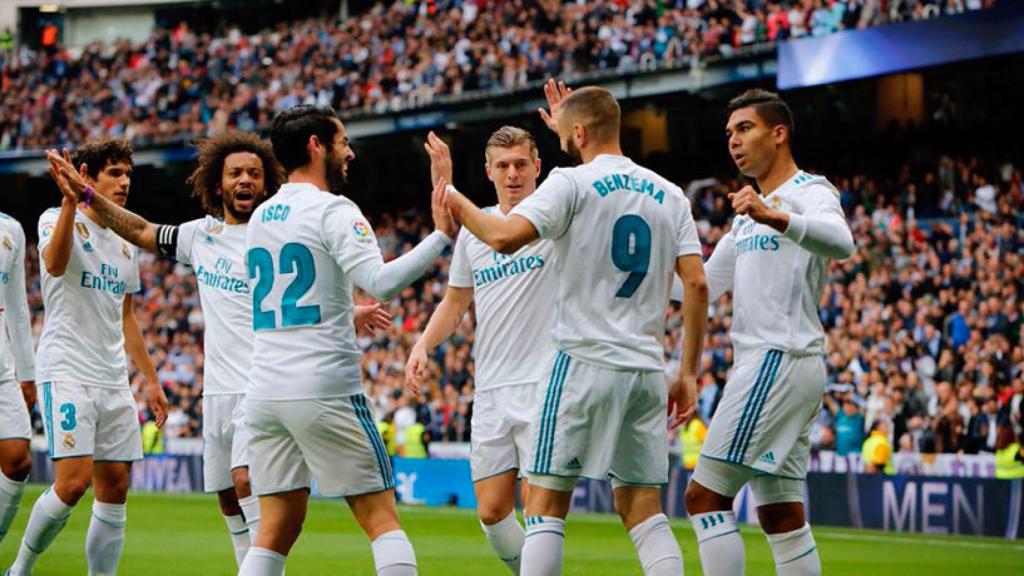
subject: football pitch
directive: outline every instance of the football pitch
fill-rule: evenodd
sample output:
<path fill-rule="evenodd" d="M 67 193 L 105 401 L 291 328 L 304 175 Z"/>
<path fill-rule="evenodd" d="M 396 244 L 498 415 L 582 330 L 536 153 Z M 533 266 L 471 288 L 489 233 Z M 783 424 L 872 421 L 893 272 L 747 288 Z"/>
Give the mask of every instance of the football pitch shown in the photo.
<path fill-rule="evenodd" d="M 1024 542 L 975 537 L 895 534 L 872 531 L 814 527 L 825 575 L 969 575 L 976 576 L 1024 575 Z M 130 576 L 177 576 L 234 575 L 235 567 L 227 532 L 213 495 L 173 495 L 135 492 L 129 496 L 127 540 L 119 574 Z M 487 545 L 471 510 L 402 507 L 402 522 L 415 547 L 421 575 L 508 575 Z M 370 547 L 342 501 L 318 500 L 311 502 L 303 534 L 288 559 L 288 576 L 340 574 L 374 576 Z M 642 575 L 627 534 L 613 515 L 579 514 L 570 516 L 567 526 L 565 575 Z M 38 563 L 34 574 L 40 576 L 81 576 L 87 572 L 83 549 L 91 505 L 91 492 L 78 506 L 66 528 Z M 775 574 L 770 552 L 761 534 L 752 526 L 742 531 L 747 547 L 747 575 Z M 43 486 L 31 486 L 27 491 L 17 518 L 0 549 L 0 565 L 6 568 L 13 559 L 32 505 Z M 683 549 L 687 575 L 701 574 L 694 535 L 687 520 L 676 520 L 672 525 Z"/>

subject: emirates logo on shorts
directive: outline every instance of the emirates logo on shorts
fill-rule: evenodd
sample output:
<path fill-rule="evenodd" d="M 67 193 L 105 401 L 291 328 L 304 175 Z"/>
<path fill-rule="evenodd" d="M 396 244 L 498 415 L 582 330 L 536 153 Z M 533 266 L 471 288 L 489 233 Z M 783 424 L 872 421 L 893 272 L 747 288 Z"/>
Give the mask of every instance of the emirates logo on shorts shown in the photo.
<path fill-rule="evenodd" d="M 75 447 L 76 443 L 74 436 L 71 432 L 65 432 L 63 440 L 63 445 L 65 449 L 72 449 Z"/>

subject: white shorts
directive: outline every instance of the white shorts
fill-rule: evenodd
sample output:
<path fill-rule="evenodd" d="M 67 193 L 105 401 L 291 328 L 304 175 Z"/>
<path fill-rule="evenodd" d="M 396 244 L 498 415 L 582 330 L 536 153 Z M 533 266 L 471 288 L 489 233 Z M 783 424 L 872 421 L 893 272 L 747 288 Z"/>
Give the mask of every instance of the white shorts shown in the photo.
<path fill-rule="evenodd" d="M 537 383 L 529 383 L 507 386 L 476 392 L 473 405 L 470 461 L 472 476 L 474 482 L 515 470 L 525 471 L 530 451 L 531 418 L 534 413 Z"/>
<path fill-rule="evenodd" d="M 529 473 L 530 483 L 557 490 L 570 490 L 579 476 L 612 481 L 613 486 L 657 486 L 668 482 L 667 386 L 665 374 L 659 371 L 630 371 L 614 370 L 584 363 L 559 351 L 537 394 L 543 401 L 536 410 Z"/>
<path fill-rule="evenodd" d="M 251 436 L 249 446 L 250 470 L 254 492 L 259 496 L 310 488 L 315 478 L 319 494 L 326 497 L 352 496 L 394 489 L 394 477 L 387 451 L 376 426 L 366 395 L 360 394 L 342 398 L 284 401 L 246 400 L 245 419 Z"/>
<path fill-rule="evenodd" d="M 206 492 L 217 492 L 235 487 L 231 470 L 249 465 L 247 451 L 249 436 L 244 420 L 245 414 L 245 394 L 205 395 L 203 401 L 203 456 L 204 488 Z"/>
<path fill-rule="evenodd" d="M 734 485 L 735 479 L 711 479 L 711 469 L 702 470 L 703 461 L 710 459 L 734 465 L 730 467 L 713 467 L 715 471 L 730 470 L 746 470 L 743 474 L 747 479 L 764 474 L 798 480 L 806 479 L 810 448 L 809 433 L 813 422 L 819 413 L 826 384 L 825 364 L 821 356 L 793 356 L 778 350 L 765 349 L 749 353 L 738 359 L 732 376 L 726 385 L 720 402 L 711 422 L 694 476 L 700 484 L 718 492 L 715 486 Z"/>
<path fill-rule="evenodd" d="M 19 382 L 11 380 L 0 382 L 0 440 L 21 439 L 31 440 L 32 435 L 30 417 Z"/>
<path fill-rule="evenodd" d="M 131 462 L 143 459 L 143 453 L 138 409 L 131 390 L 127 388 L 109 388 L 62 382 L 46 382 L 38 385 L 44 425 L 47 434 L 49 454 L 52 460 L 71 457 L 88 456 L 97 461 L 118 461 Z"/>

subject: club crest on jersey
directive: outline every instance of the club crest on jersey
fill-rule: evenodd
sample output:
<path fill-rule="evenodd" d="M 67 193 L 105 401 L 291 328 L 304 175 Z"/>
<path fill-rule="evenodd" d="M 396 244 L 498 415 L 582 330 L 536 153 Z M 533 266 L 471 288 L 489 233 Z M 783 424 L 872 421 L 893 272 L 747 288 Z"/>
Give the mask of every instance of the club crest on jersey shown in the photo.
<path fill-rule="evenodd" d="M 13 241 L 9 235 L 5 235 L 3 238 L 2 243 L 3 248 L 7 251 L 12 251 L 14 247 L 13 245 Z"/>
<path fill-rule="evenodd" d="M 357 237 L 364 240 L 369 239 L 371 235 L 371 231 L 370 227 L 367 222 L 362 220 L 358 220 L 353 223 L 353 230 Z"/>
<path fill-rule="evenodd" d="M 90 233 L 87 226 L 82 222 L 75 222 L 75 228 L 78 233 L 84 240 L 88 240 L 90 236 Z"/>
<path fill-rule="evenodd" d="M 69 432 L 65 432 L 64 435 L 62 445 L 63 443 L 64 448 L 70 450 L 75 448 L 76 442 L 73 433 Z"/>
<path fill-rule="evenodd" d="M 771 199 L 771 204 L 772 208 L 776 209 L 780 209 L 782 205 L 782 203 L 781 199 L 777 196 L 773 196 Z"/>
<path fill-rule="evenodd" d="M 122 254 L 127 260 L 131 261 L 131 252 L 129 247 L 127 243 L 123 243 L 122 246 Z"/>
<path fill-rule="evenodd" d="M 47 238 L 51 235 L 54 228 L 54 224 L 50 223 L 44 226 L 41 232 L 41 237 Z"/>

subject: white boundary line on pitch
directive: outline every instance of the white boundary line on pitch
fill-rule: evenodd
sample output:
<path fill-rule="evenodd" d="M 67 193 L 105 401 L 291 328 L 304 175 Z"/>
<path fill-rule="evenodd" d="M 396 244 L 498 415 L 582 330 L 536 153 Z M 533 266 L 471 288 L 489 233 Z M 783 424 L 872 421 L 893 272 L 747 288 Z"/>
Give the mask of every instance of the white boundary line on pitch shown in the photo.
<path fill-rule="evenodd" d="M 913 544 L 925 544 L 934 546 L 951 547 L 1007 549 L 1024 551 L 1024 545 L 1017 545 L 1009 541 L 1005 544 L 992 542 L 980 542 L 956 540 L 951 538 L 949 540 L 943 539 L 915 538 L 894 535 L 888 536 L 869 534 L 855 534 L 835 532 L 814 527 L 813 532 L 815 536 L 827 539 L 833 539 L 857 541 L 894 542 Z"/>

